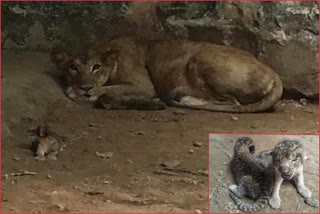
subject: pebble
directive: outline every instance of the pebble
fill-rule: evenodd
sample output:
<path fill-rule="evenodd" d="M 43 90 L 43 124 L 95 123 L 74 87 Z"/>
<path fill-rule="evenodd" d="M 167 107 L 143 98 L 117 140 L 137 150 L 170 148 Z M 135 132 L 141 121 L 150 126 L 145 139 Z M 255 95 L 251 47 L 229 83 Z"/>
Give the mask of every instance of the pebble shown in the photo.
<path fill-rule="evenodd" d="M 181 164 L 181 161 L 177 160 L 169 160 L 162 162 L 161 165 L 167 167 L 175 167 Z"/>
<path fill-rule="evenodd" d="M 49 173 L 47 176 L 48 179 L 51 179 L 52 177 Z"/>
<path fill-rule="evenodd" d="M 13 157 L 12 159 L 16 161 L 19 161 L 20 159 L 20 157 Z"/>
<path fill-rule="evenodd" d="M 65 210 L 65 206 L 61 204 L 55 204 L 51 206 L 51 210 L 52 209 L 55 211 L 61 211 Z"/>
<path fill-rule="evenodd" d="M 193 154 L 194 152 L 193 148 L 192 150 L 191 148 L 188 152 L 189 154 Z"/>
<path fill-rule="evenodd" d="M 202 146 L 202 142 L 193 142 L 193 146 L 196 147 L 201 147 Z"/>
<path fill-rule="evenodd" d="M 304 112 L 313 114 L 314 112 L 310 109 L 305 109 Z"/>
<path fill-rule="evenodd" d="M 303 98 L 299 100 L 299 103 L 303 105 L 304 106 L 305 106 L 309 103 L 307 99 Z"/>
<path fill-rule="evenodd" d="M 254 129 L 258 128 L 258 125 L 253 123 L 253 124 L 250 125 L 250 128 Z"/>
<path fill-rule="evenodd" d="M 195 213 L 201 213 L 203 212 L 199 209 L 197 209 L 196 208 Z"/>
<path fill-rule="evenodd" d="M 153 121 L 155 122 L 159 122 L 159 119 L 158 118 L 154 118 Z"/>
<path fill-rule="evenodd" d="M 137 131 L 136 134 L 140 136 L 144 135 L 145 133 L 142 131 Z"/>
<path fill-rule="evenodd" d="M 96 156 L 101 157 L 99 158 L 109 159 L 113 157 L 113 152 L 105 152 L 99 153 L 101 152 L 96 152 Z"/>
<path fill-rule="evenodd" d="M 231 120 L 236 121 L 240 120 L 239 119 L 239 117 L 232 115 L 231 116 Z"/>

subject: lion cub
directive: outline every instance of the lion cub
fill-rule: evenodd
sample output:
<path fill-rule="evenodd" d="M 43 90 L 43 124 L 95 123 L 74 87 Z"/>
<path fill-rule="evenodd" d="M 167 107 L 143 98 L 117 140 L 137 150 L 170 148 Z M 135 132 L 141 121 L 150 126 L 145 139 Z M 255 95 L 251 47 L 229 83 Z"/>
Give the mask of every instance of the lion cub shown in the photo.
<path fill-rule="evenodd" d="M 275 209 L 279 209 L 281 204 L 281 200 L 279 194 L 280 187 L 284 179 L 285 180 L 291 180 L 293 179 L 296 185 L 298 193 L 304 198 L 306 203 L 314 207 L 318 207 L 318 202 L 311 198 L 312 194 L 308 187 L 305 186 L 304 179 L 303 169 L 304 155 L 304 151 L 302 145 L 296 140 L 283 140 L 282 142 L 278 143 L 272 152 L 273 158 L 273 166 L 275 169 L 275 181 L 272 195 L 269 201 L 271 207 Z"/>
<path fill-rule="evenodd" d="M 231 191 L 230 197 L 233 199 L 240 210 L 246 212 L 256 212 L 262 209 L 268 202 L 269 198 L 271 194 L 273 181 L 273 168 L 269 167 L 265 168 L 261 163 L 256 160 L 254 156 L 255 152 L 255 146 L 252 139 L 248 137 L 240 137 L 236 142 L 234 149 L 234 156 L 231 162 L 231 169 L 233 173 L 235 179 L 238 185 L 233 184 L 228 187 Z M 241 201 L 240 198 L 242 198 L 246 195 L 256 200 L 253 204 L 249 204 Z"/>
<path fill-rule="evenodd" d="M 36 138 L 32 141 L 32 146 L 35 151 L 36 155 L 35 160 L 42 161 L 46 160 L 46 158 L 50 159 L 51 160 L 56 160 L 57 158 L 58 153 L 62 151 L 66 147 L 65 140 L 67 140 L 63 137 L 59 136 L 51 131 L 50 131 L 48 127 L 40 125 L 35 129 L 31 131 L 36 134 Z"/>

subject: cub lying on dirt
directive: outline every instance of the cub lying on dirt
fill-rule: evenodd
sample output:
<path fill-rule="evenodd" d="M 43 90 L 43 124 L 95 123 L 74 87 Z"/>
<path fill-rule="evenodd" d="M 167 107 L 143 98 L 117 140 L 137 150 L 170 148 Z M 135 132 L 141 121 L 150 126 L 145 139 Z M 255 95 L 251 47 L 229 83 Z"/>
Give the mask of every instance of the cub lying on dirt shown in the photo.
<path fill-rule="evenodd" d="M 64 52 L 52 52 L 51 58 L 63 73 L 69 86 L 65 90 L 66 95 L 73 100 L 83 100 L 94 101 L 112 108 L 160 109 L 166 108 L 162 102 L 169 106 L 213 111 L 245 113 L 266 111 L 273 107 L 276 102 L 280 99 L 283 91 L 282 83 L 279 77 L 272 69 L 258 61 L 255 57 L 245 51 L 226 46 L 181 40 L 167 40 L 152 42 L 146 44 L 126 37 L 112 40 L 99 42 L 77 57 L 72 57 Z M 155 99 L 157 96 L 160 100 Z"/>

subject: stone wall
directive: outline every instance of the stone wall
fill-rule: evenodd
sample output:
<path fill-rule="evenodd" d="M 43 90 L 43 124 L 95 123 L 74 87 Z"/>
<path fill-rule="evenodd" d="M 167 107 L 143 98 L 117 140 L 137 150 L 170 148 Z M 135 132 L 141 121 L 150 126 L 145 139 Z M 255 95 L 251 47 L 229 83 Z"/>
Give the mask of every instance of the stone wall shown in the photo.
<path fill-rule="evenodd" d="M 175 37 L 199 41 L 204 41 L 233 46 L 250 51 L 258 58 L 279 73 L 284 83 L 286 94 L 292 97 L 298 97 L 305 96 L 311 98 L 318 98 L 318 22 L 319 12 L 317 2 L 202 2 L 198 3 L 192 2 L 106 2 L 3 2 L 2 6 L 3 14 L 2 18 L 3 26 L 2 43 L 4 48 L 43 51 L 47 51 L 56 46 L 61 46 L 76 51 L 100 37 L 105 36 L 114 37 L 120 35 L 132 35 L 150 40 Z"/>

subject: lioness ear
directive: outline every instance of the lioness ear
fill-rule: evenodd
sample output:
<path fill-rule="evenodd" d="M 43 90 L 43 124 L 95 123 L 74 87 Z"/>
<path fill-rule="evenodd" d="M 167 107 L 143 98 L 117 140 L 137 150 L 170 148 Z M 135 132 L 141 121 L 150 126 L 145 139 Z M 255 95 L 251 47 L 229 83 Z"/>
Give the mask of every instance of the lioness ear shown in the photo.
<path fill-rule="evenodd" d="M 51 59 L 52 62 L 56 64 L 59 68 L 62 68 L 65 64 L 65 63 L 69 61 L 70 57 L 67 53 L 60 51 L 52 51 L 50 55 Z"/>
<path fill-rule="evenodd" d="M 118 61 L 120 53 L 120 51 L 118 50 L 110 50 L 101 54 L 101 61 L 105 64 L 109 66 L 113 66 L 115 61 Z"/>

